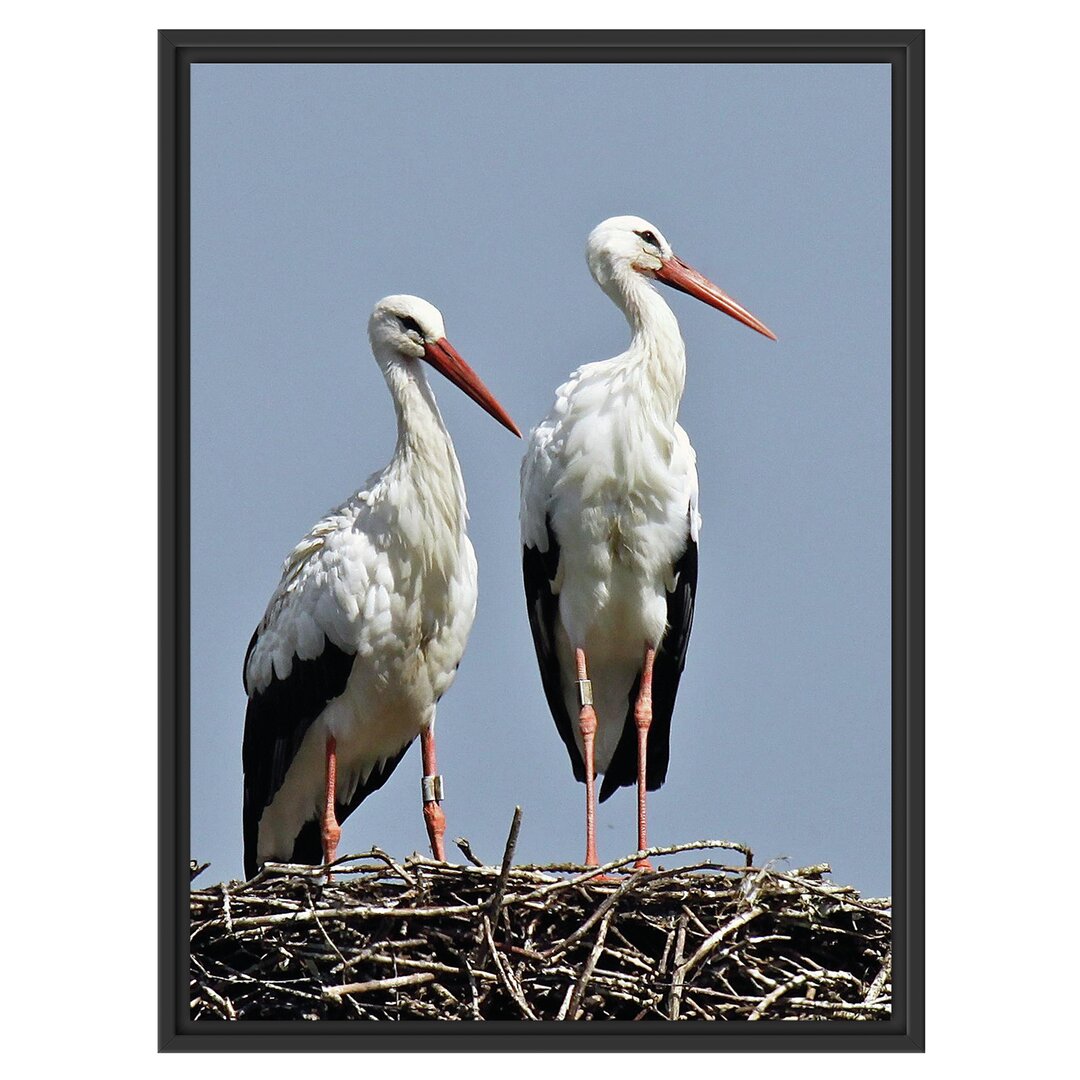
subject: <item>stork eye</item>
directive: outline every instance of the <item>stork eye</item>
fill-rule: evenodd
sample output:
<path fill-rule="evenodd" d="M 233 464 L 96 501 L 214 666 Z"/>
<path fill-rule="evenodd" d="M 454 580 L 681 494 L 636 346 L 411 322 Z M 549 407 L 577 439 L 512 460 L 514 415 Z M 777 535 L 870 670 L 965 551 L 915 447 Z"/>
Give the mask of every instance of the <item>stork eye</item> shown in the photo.
<path fill-rule="evenodd" d="M 399 320 L 406 331 L 415 331 L 422 339 L 424 336 L 423 331 L 417 322 L 413 318 L 406 316 L 398 316 Z"/>
<path fill-rule="evenodd" d="M 646 230 L 642 231 L 636 231 L 636 234 L 645 242 L 659 249 L 661 245 L 655 235 L 651 230 Z"/>

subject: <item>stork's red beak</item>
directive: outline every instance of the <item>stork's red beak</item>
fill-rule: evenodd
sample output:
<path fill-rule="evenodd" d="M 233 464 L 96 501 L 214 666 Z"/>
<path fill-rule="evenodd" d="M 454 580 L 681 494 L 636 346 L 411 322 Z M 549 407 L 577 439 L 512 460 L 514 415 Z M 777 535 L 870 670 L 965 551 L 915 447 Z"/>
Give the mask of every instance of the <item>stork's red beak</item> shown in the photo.
<path fill-rule="evenodd" d="M 476 374 L 445 337 L 433 342 L 426 343 L 424 357 L 433 367 L 457 386 L 494 418 L 519 438 L 521 433 L 513 421 Z"/>
<path fill-rule="evenodd" d="M 654 272 L 657 279 L 672 287 L 688 294 L 725 313 L 767 337 L 775 341 L 777 336 L 737 302 L 704 276 L 672 254 L 662 261 L 661 267 Z"/>

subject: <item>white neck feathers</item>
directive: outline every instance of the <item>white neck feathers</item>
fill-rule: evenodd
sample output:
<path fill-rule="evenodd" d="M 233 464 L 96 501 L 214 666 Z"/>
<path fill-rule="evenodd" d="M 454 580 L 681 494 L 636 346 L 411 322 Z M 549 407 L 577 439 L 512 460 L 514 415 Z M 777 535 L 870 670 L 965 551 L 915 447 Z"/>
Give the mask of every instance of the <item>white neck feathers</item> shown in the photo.
<path fill-rule="evenodd" d="M 674 425 L 685 384 L 685 350 L 675 315 L 651 283 L 639 273 L 626 267 L 603 283 L 601 287 L 624 314 L 632 331 L 632 340 L 628 350 L 610 362 L 620 367 L 629 381 L 640 382 L 640 393 L 670 425 Z"/>
<path fill-rule="evenodd" d="M 441 525 L 458 537 L 464 530 L 467 516 L 465 489 L 454 447 L 437 406 L 433 392 L 417 362 L 404 362 L 396 358 L 384 366 L 384 373 L 393 398 L 397 422 L 397 439 L 393 457 L 384 474 L 387 481 L 408 487 L 420 513 L 436 531 Z"/>

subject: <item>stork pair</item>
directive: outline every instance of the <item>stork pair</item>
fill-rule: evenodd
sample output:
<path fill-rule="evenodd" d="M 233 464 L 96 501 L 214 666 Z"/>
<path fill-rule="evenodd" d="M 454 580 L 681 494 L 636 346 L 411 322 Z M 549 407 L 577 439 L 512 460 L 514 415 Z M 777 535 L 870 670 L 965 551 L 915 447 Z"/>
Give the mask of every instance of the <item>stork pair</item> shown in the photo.
<path fill-rule="evenodd" d="M 394 400 L 398 431 L 393 459 L 355 494 L 320 520 L 286 558 L 281 579 L 249 646 L 243 669 L 248 700 L 243 747 L 245 872 L 251 877 L 264 861 L 328 863 L 335 859 L 341 822 L 371 793 L 383 785 L 417 735 L 422 747 L 424 818 L 434 858 L 445 859 L 441 780 L 436 763 L 434 727 L 436 704 L 452 682 L 473 621 L 477 596 L 476 558 L 466 532 L 465 489 L 451 440 L 423 372 L 422 361 L 439 371 L 517 436 L 515 424 L 446 337 L 440 311 L 415 296 L 390 296 L 377 303 L 368 325 L 370 344 Z M 521 473 L 521 528 L 528 613 L 545 694 L 577 779 L 586 785 L 586 865 L 597 865 L 594 778 L 602 773 L 601 802 L 623 785 L 638 785 L 638 851 L 647 849 L 646 793 L 665 781 L 672 712 L 692 622 L 697 573 L 698 489 L 694 450 L 676 419 L 685 381 L 685 354 L 676 319 L 652 283 L 659 281 L 695 297 L 775 340 L 773 333 L 710 281 L 678 259 L 658 229 L 637 217 L 615 217 L 602 222 L 587 239 L 587 260 L 594 279 L 626 316 L 633 334 L 628 350 L 613 359 L 583 365 L 558 389 L 553 410 L 531 433 Z"/>

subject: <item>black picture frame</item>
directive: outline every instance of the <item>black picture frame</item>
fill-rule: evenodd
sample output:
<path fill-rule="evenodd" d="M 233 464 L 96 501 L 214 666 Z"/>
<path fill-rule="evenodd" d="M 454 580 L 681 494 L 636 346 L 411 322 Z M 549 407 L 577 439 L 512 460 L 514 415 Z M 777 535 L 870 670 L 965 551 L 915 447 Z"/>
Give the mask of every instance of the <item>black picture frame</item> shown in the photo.
<path fill-rule="evenodd" d="M 666 31 L 373 31 L 161 30 L 159 34 L 159 619 L 159 1048 L 170 1051 L 740 1051 L 921 1051 L 924 1043 L 924 35 L 920 30 Z M 187 1007 L 190 768 L 189 735 L 189 345 L 189 144 L 190 66 L 194 63 L 388 63 L 401 62 L 888 63 L 892 71 L 892 602 L 892 858 L 894 914 L 893 1014 L 889 1021 L 743 1022 L 606 1022 L 599 1024 L 515 1021 L 457 1024 L 418 1021 L 369 1025 L 348 1021 L 192 1021 Z"/>

